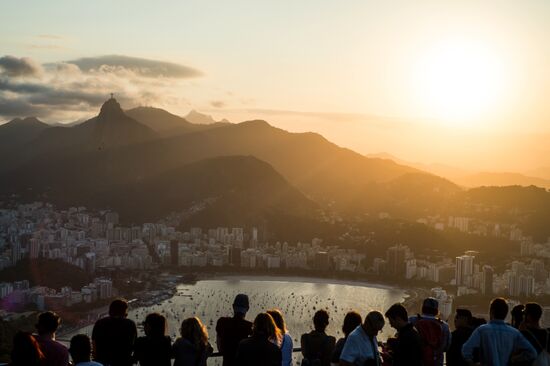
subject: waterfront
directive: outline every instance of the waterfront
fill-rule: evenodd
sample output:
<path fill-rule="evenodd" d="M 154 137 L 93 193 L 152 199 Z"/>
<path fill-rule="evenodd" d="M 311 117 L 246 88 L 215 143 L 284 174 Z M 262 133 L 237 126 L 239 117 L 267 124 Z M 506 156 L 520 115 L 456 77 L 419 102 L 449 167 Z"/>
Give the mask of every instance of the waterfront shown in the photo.
<path fill-rule="evenodd" d="M 393 303 L 409 300 L 409 296 L 402 290 L 386 286 L 360 282 L 307 278 L 285 277 L 270 277 L 226 276 L 213 279 L 200 280 L 193 284 L 178 284 L 174 296 L 160 301 L 148 307 L 141 307 L 130 310 L 128 317 L 140 324 L 149 312 L 159 312 L 167 317 L 169 325 L 168 333 L 174 340 L 179 334 L 179 327 L 183 319 L 193 316 L 199 317 L 208 329 L 210 338 L 215 349 L 215 323 L 220 316 L 230 316 L 232 312 L 231 306 L 234 296 L 238 293 L 247 293 L 250 298 L 250 310 L 246 318 L 253 320 L 257 313 L 272 308 L 279 308 L 285 316 L 288 328 L 296 347 L 299 347 L 299 336 L 312 328 L 312 316 L 317 309 L 328 309 L 331 319 L 327 332 L 341 338 L 341 325 L 346 312 L 350 310 L 357 310 L 363 317 L 369 310 L 379 310 L 383 312 Z M 63 337 L 68 338 L 77 333 L 85 333 L 91 335 L 91 325 Z M 394 333 L 388 325 L 384 329 L 380 338 L 383 340 Z M 215 360 L 210 364 L 216 364 Z"/>

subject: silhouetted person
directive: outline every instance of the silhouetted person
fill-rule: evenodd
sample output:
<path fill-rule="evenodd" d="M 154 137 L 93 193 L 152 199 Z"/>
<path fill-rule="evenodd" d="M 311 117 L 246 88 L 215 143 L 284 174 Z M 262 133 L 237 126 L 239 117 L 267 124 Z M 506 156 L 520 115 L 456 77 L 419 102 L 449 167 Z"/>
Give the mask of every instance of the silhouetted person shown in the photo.
<path fill-rule="evenodd" d="M 544 350 L 550 353 L 550 330 L 542 328 L 540 325 L 540 320 L 543 313 L 542 307 L 537 303 L 526 303 L 524 310 L 524 319 L 523 323 L 520 327 L 521 332 L 536 350 L 539 355 Z"/>
<path fill-rule="evenodd" d="M 423 362 L 424 366 L 443 366 L 444 354 L 449 348 L 451 340 L 451 335 L 448 324 L 439 318 L 438 301 L 432 297 L 424 299 L 420 315 L 409 317 L 409 320 L 418 331 L 422 340 L 422 346 Z"/>
<path fill-rule="evenodd" d="M 446 354 L 447 366 L 467 366 L 468 362 L 462 357 L 462 346 L 469 338 L 474 330 L 472 313 L 466 309 L 456 309 L 456 312 L 454 320 L 455 329 L 452 333 L 451 340 L 451 344 Z"/>
<path fill-rule="evenodd" d="M 280 310 L 276 309 L 266 311 L 270 315 L 271 315 L 279 331 L 280 337 L 279 348 L 280 346 L 282 357 L 282 366 L 292 366 L 292 361 L 293 341 L 291 336 L 289 335 L 284 318 Z"/>
<path fill-rule="evenodd" d="M 532 362 L 536 357 L 536 351 L 520 332 L 516 329 L 504 322 L 508 312 L 508 305 L 504 299 L 500 298 L 495 298 L 490 305 L 490 320 L 488 324 L 482 325 L 473 331 L 473 333 L 463 346 L 462 351 L 464 359 L 472 365 L 474 361 L 474 350 L 478 347 L 481 364 L 489 366 L 505 366 L 510 364 L 512 353 L 516 359 L 520 359 L 524 362 Z"/>
<path fill-rule="evenodd" d="M 242 339 L 246 338 L 252 334 L 252 322 L 246 320 L 245 317 L 249 309 L 249 300 L 247 294 L 238 294 L 234 300 L 233 305 L 234 317 L 223 317 L 218 320 L 216 326 L 217 337 L 216 342 L 218 350 L 223 355 L 223 366 L 236 366 L 235 361 L 236 353 L 239 343 Z"/>
<path fill-rule="evenodd" d="M 385 323 L 383 315 L 377 311 L 371 311 L 366 316 L 363 324 L 350 333 L 346 341 L 340 357 L 340 366 L 376 366 L 380 365 L 380 355 L 378 349 L 378 342 L 376 337 L 383 327 Z"/>
<path fill-rule="evenodd" d="M 327 335 L 325 331 L 329 323 L 329 313 L 322 309 L 316 312 L 313 318 L 314 330 L 301 336 L 301 350 L 303 357 L 302 365 L 323 366 L 330 366 L 331 357 L 335 344 L 335 337 Z"/>
<path fill-rule="evenodd" d="M 176 340 L 172 347 L 172 353 L 175 359 L 174 366 L 185 366 L 189 365 L 196 366 L 206 366 L 208 357 L 212 354 L 213 350 L 208 340 L 208 336 L 207 329 L 197 317 L 186 318 L 182 323 L 180 331 L 181 337 Z"/>
<path fill-rule="evenodd" d="M 511 317 L 511 324 L 514 328 L 519 329 L 519 328 L 523 322 L 524 316 L 523 311 L 524 313 L 524 307 L 526 307 L 522 304 L 518 304 L 513 307 L 510 313 Z"/>
<path fill-rule="evenodd" d="M 135 344 L 134 359 L 140 363 L 140 366 L 171 366 L 171 341 L 170 337 L 165 335 L 167 325 L 165 317 L 158 313 L 152 313 L 147 315 L 143 323 L 145 336 L 137 338 Z"/>
<path fill-rule="evenodd" d="M 70 347 L 69 351 L 73 361 L 74 366 L 103 366 L 102 364 L 91 360 L 91 343 L 90 339 L 87 335 L 79 334 L 72 337 L 70 341 Z"/>
<path fill-rule="evenodd" d="M 94 355 L 95 360 L 105 365 L 114 366 L 128 366 L 133 364 L 132 355 L 135 341 L 137 337 L 137 331 L 135 323 L 131 320 L 127 319 L 128 311 L 128 304 L 125 300 L 117 299 L 110 304 L 109 311 L 109 316 L 98 320 L 93 327 L 92 336 Z"/>
<path fill-rule="evenodd" d="M 35 327 L 37 331 L 38 335 L 36 339 L 40 346 L 41 350 L 44 355 L 45 359 L 43 363 L 44 366 L 67 366 L 69 361 L 69 353 L 67 348 L 62 344 L 55 340 L 55 334 L 61 322 L 60 317 L 54 312 L 49 311 L 41 313 L 38 317 L 38 321 Z"/>
<path fill-rule="evenodd" d="M 418 332 L 408 320 L 408 316 L 407 311 L 402 304 L 396 303 L 389 308 L 384 315 L 388 318 L 391 327 L 393 327 L 397 332 L 395 339 L 391 348 L 392 364 L 394 366 L 422 366 L 422 342 Z"/>
<path fill-rule="evenodd" d="M 331 365 L 338 365 L 340 361 L 340 356 L 346 340 L 349 334 L 359 326 L 360 326 L 362 322 L 362 318 L 360 314 L 355 311 L 349 311 L 345 316 L 343 321 L 342 330 L 344 334 L 344 337 L 339 339 L 336 343 L 331 357 Z"/>
<path fill-rule="evenodd" d="M 264 313 L 260 313 L 255 318 L 253 326 L 252 336 L 241 341 L 238 346 L 236 358 L 236 364 L 240 366 L 280 366 L 282 362 L 282 356 L 280 348 L 276 345 L 276 340 L 279 339 L 278 329 L 271 315 Z"/>
<path fill-rule="evenodd" d="M 25 332 L 19 332 L 14 335 L 13 342 L 13 346 L 11 354 L 11 361 L 10 366 L 40 366 L 44 360 L 44 356 L 37 341 L 31 333 Z"/>

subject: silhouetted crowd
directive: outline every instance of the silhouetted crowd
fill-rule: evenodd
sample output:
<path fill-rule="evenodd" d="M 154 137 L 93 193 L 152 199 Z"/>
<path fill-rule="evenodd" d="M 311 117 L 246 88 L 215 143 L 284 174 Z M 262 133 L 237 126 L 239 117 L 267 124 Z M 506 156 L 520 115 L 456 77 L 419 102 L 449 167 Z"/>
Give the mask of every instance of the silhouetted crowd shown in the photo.
<path fill-rule="evenodd" d="M 313 316 L 313 330 L 301 336 L 302 366 L 441 366 L 445 363 L 450 366 L 475 365 L 506 366 L 550 366 L 550 331 L 541 327 L 542 307 L 536 303 L 515 306 L 511 312 L 512 324 L 504 323 L 510 309 L 505 299 L 496 298 L 490 303 L 489 320 L 474 317 L 468 309 L 456 309 L 454 321 L 455 330 L 451 332 L 448 324 L 439 318 L 438 300 L 426 297 L 419 314 L 410 317 L 403 304 L 395 303 L 384 314 L 373 310 L 364 317 L 352 310 L 346 314 L 342 327 L 344 337 L 338 340 L 326 333 L 330 314 L 325 310 L 318 310 Z M 136 324 L 128 318 L 128 302 L 118 299 L 111 303 L 108 316 L 97 321 L 93 328 L 91 339 L 82 333 L 71 338 L 69 349 L 54 339 L 60 323 L 60 317 L 53 312 L 40 313 L 36 326 L 37 334 L 18 332 L 14 337 L 10 366 L 129 366 L 137 364 L 143 366 L 171 366 L 196 366 L 206 366 L 207 360 L 213 353 L 206 328 L 198 317 L 187 318 L 181 323 L 180 336 L 174 342 L 166 335 L 167 321 L 163 315 L 156 313 L 148 314 L 143 322 L 144 336 L 138 338 Z M 216 324 L 216 345 L 223 359 L 223 366 L 292 366 L 293 341 L 287 330 L 283 314 L 275 308 L 257 315 L 252 323 L 245 318 L 249 308 L 249 297 L 239 293 L 233 303 L 233 317 L 221 317 Z M 383 344 L 376 339 L 385 324 L 385 318 L 397 332 Z"/>

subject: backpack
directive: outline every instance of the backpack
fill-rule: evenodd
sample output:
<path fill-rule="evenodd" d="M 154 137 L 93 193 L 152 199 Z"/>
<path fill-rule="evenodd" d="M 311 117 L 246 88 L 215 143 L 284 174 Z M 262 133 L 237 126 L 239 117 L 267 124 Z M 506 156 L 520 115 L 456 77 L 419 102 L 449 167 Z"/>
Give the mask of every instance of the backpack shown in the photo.
<path fill-rule="evenodd" d="M 533 361 L 532 366 L 550 366 L 550 354 L 548 351 L 548 347 L 550 335 L 548 331 L 548 329 L 546 333 L 546 342 L 545 347 L 543 347 L 534 335 L 534 334 L 527 330 L 532 336 L 538 344 L 542 350 L 538 355 L 536 359 Z"/>
<path fill-rule="evenodd" d="M 422 343 L 422 364 L 425 366 L 436 366 L 440 365 L 442 356 L 444 336 L 442 324 L 444 323 L 440 319 L 422 318 L 420 314 L 419 314 L 414 325 L 419 333 Z"/>

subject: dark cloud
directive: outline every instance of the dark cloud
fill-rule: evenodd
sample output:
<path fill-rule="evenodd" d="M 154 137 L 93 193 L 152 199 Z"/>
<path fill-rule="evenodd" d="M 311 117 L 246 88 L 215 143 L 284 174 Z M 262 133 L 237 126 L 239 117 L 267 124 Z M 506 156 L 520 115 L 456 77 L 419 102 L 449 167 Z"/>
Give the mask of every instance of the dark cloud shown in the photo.
<path fill-rule="evenodd" d="M 190 67 L 173 63 L 154 60 L 118 55 L 109 55 L 105 56 L 82 58 L 66 62 L 77 65 L 81 70 L 86 71 L 97 70 L 103 67 L 118 67 L 130 70 L 135 73 L 142 76 L 149 77 L 188 78 L 197 77 L 203 74 L 199 71 Z"/>
<path fill-rule="evenodd" d="M 0 78 L 0 91 L 8 91 L 16 93 L 43 93 L 48 91 L 52 88 L 41 84 L 33 83 L 13 83 L 7 78 Z"/>
<path fill-rule="evenodd" d="M 0 116 L 7 117 L 35 116 L 44 115 L 47 109 L 39 106 L 35 106 L 25 100 L 19 99 L 8 99 L 0 95 Z"/>
<path fill-rule="evenodd" d="M 226 106 L 225 102 L 219 100 L 215 100 L 210 102 L 211 106 L 215 107 L 216 108 L 222 108 Z"/>
<path fill-rule="evenodd" d="M 23 57 L 24 58 L 19 58 L 12 56 L 7 55 L 7 56 L 0 57 L 0 69 L 2 72 L 4 74 L 11 77 L 26 76 L 34 76 L 40 74 L 41 68 L 39 64 L 35 63 L 32 59 Z"/>
<path fill-rule="evenodd" d="M 12 83 L 6 79 L 0 79 L 0 91 L 9 91 L 14 93 L 23 94 L 21 97 L 32 104 L 58 105 L 62 105 L 74 103 L 85 103 L 91 105 L 98 105 L 104 101 L 108 97 L 102 93 L 94 93 L 84 92 L 76 88 L 67 89 L 61 88 L 57 88 L 43 84 L 29 83 Z"/>

